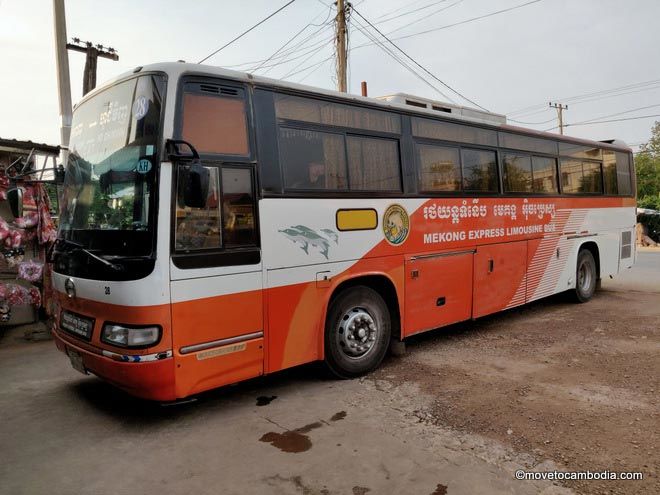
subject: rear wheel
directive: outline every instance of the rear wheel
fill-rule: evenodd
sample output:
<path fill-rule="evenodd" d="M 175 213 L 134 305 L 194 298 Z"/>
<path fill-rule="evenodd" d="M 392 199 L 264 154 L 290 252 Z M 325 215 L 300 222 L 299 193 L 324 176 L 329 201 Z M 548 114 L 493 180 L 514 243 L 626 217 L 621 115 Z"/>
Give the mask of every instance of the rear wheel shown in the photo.
<path fill-rule="evenodd" d="M 353 378 L 375 369 L 382 361 L 385 355 L 390 341 L 391 327 L 391 316 L 383 298 L 375 291 L 365 286 L 355 286 L 342 291 L 331 303 L 326 321 L 325 334 L 325 362 L 331 373 L 340 378 Z"/>
<path fill-rule="evenodd" d="M 582 303 L 589 301 L 595 292 L 598 280 L 596 265 L 593 255 L 588 249 L 582 249 L 578 255 L 576 271 L 576 286 L 573 294 L 576 301 Z"/>

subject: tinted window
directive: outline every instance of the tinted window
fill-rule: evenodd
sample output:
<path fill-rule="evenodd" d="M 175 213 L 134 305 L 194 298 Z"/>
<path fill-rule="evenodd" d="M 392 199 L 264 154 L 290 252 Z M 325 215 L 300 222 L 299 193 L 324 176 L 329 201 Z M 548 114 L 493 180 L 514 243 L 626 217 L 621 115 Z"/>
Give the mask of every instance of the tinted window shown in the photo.
<path fill-rule="evenodd" d="M 473 191 L 498 192 L 497 166 L 496 156 L 495 152 L 479 150 L 462 149 L 462 164 L 463 188 L 468 191 Z"/>
<path fill-rule="evenodd" d="M 559 154 L 562 155 L 574 158 L 580 158 L 601 160 L 602 156 L 601 149 L 574 143 L 559 142 Z"/>
<path fill-rule="evenodd" d="M 561 169 L 562 191 L 564 193 L 570 194 L 579 193 L 582 179 L 582 162 L 578 160 L 561 160 Z"/>
<path fill-rule="evenodd" d="M 598 162 L 590 162 L 575 160 L 562 160 L 561 165 L 562 187 L 562 191 L 569 194 L 590 193 L 597 193 L 602 192 L 602 181 L 601 164 Z"/>
<path fill-rule="evenodd" d="M 491 146 L 497 146 L 497 134 L 495 130 L 484 129 L 462 124 L 458 124 L 414 117 L 412 120 L 412 131 L 414 136 L 449 141 Z"/>
<path fill-rule="evenodd" d="M 252 169 L 227 167 L 222 169 L 222 208 L 224 243 L 225 247 L 232 247 L 256 244 L 255 215 L 255 201 L 252 184 Z"/>
<path fill-rule="evenodd" d="M 289 189 L 314 190 L 342 190 L 347 188 L 346 156 L 343 135 L 322 132 L 281 127 L 279 131 L 279 144 L 280 160 L 283 166 L 284 179 L 285 187 Z"/>
<path fill-rule="evenodd" d="M 620 152 L 615 152 L 616 158 L 617 181 L 618 189 L 618 193 L 621 195 L 632 195 L 632 189 L 630 156 L 628 153 Z"/>
<path fill-rule="evenodd" d="M 185 93 L 183 99 L 182 126 L 182 138 L 192 144 L 201 153 L 211 153 L 246 156 L 249 152 L 245 103 L 243 99 L 234 97 L 211 96 L 194 93 Z"/>
<path fill-rule="evenodd" d="M 219 197 L 219 169 L 215 167 L 207 167 L 210 173 L 209 190 L 205 208 L 193 208 L 184 206 L 183 197 L 183 187 L 184 182 L 181 178 L 182 167 L 179 167 L 180 173 L 179 175 L 176 214 L 175 246 L 177 251 L 186 251 L 217 248 L 221 248 L 221 217 Z"/>
<path fill-rule="evenodd" d="M 534 156 L 532 159 L 532 190 L 536 193 L 558 193 L 556 158 L 540 157 Z"/>
<path fill-rule="evenodd" d="M 612 151 L 603 151 L 603 174 L 604 190 L 605 194 L 615 195 L 618 194 L 617 171 L 616 154 Z"/>
<path fill-rule="evenodd" d="M 459 148 L 454 148 L 417 144 L 417 151 L 420 165 L 419 174 L 419 185 L 420 191 L 430 192 L 435 191 L 459 191 L 461 188 L 461 174 L 459 156 Z"/>
<path fill-rule="evenodd" d="M 389 112 L 363 108 L 290 95 L 276 94 L 275 99 L 275 105 L 277 118 L 344 127 L 394 133 L 399 134 L 401 130 L 400 116 Z"/>
<path fill-rule="evenodd" d="M 558 147 L 557 142 L 545 139 L 538 138 L 510 133 L 502 132 L 498 133 L 499 139 L 499 144 L 501 147 L 528 151 L 556 155 L 558 151 Z"/>
<path fill-rule="evenodd" d="M 503 158 L 503 179 L 505 192 L 532 192 L 532 172 L 531 157 L 527 155 L 505 154 Z"/>
<path fill-rule="evenodd" d="M 349 186 L 351 190 L 401 191 L 401 183 L 398 146 L 397 140 L 348 136 L 347 141 L 349 177 Z"/>
<path fill-rule="evenodd" d="M 598 162 L 582 162 L 583 174 L 583 178 L 580 192 L 589 193 L 601 193 L 603 190 L 601 164 Z"/>

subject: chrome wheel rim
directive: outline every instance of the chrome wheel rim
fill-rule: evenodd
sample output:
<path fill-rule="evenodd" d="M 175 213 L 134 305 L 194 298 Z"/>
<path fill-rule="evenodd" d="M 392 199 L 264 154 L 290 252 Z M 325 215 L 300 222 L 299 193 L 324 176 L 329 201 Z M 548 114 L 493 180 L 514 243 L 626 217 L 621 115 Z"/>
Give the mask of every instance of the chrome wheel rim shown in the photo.
<path fill-rule="evenodd" d="M 371 352 L 374 347 L 380 331 L 373 317 L 364 308 L 356 307 L 344 313 L 338 322 L 335 334 L 338 347 L 345 356 L 352 359 L 357 359 L 362 358 Z"/>
<path fill-rule="evenodd" d="M 592 274 L 588 262 L 582 262 L 578 270 L 578 286 L 580 290 L 584 293 L 589 292 L 591 286 L 592 280 Z"/>

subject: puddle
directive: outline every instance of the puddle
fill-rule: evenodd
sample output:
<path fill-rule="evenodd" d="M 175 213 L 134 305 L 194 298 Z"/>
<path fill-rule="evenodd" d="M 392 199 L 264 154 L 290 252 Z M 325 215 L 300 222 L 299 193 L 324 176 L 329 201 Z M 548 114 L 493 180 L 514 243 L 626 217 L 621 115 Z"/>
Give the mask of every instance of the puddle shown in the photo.
<path fill-rule="evenodd" d="M 347 415 L 346 411 L 341 411 L 336 413 L 329 419 L 332 421 L 336 421 L 343 420 Z"/>
<path fill-rule="evenodd" d="M 259 440 L 262 442 L 269 443 L 284 452 L 293 453 L 298 453 L 308 451 L 313 445 L 311 440 L 306 434 L 313 430 L 329 424 L 324 421 L 317 421 L 293 430 L 284 431 L 284 433 L 272 432 L 265 433 Z M 346 411 L 341 411 L 334 414 L 329 421 L 336 421 L 343 420 L 347 415 Z M 265 405 L 277 397 L 273 396 L 271 397 L 259 397 L 257 400 L 257 405 Z M 269 401 L 260 404 L 260 399 L 265 399 Z M 363 487 L 353 487 L 357 489 Z"/>
<path fill-rule="evenodd" d="M 259 406 L 265 406 L 269 404 L 275 399 L 278 397 L 276 396 L 260 396 L 255 400 L 257 400 L 256 405 Z"/>
<path fill-rule="evenodd" d="M 354 486 L 352 490 L 353 494 L 354 495 L 364 495 L 371 490 L 370 488 L 358 486 Z"/>
<path fill-rule="evenodd" d="M 320 422 L 315 422 L 294 430 L 290 430 L 283 433 L 269 432 L 260 437 L 260 441 L 269 443 L 284 452 L 293 453 L 298 453 L 307 451 L 312 448 L 312 443 L 309 437 L 304 434 L 324 425 Z"/>
<path fill-rule="evenodd" d="M 447 493 L 447 486 L 446 486 L 442 484 L 438 484 L 436 487 L 435 491 L 430 494 L 433 495 L 446 495 Z"/>

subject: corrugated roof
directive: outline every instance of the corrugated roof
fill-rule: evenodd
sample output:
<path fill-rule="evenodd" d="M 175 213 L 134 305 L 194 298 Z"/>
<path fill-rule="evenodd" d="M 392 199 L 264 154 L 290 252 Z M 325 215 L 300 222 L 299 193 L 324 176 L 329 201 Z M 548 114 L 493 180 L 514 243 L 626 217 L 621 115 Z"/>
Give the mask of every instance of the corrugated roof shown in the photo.
<path fill-rule="evenodd" d="M 30 141 L 25 141 L 21 140 L 0 138 L 0 149 L 7 148 L 13 151 L 15 150 L 24 151 L 28 153 L 33 150 L 56 155 L 60 153 L 60 147 L 56 145 L 51 145 L 43 143 L 37 143 Z"/>

